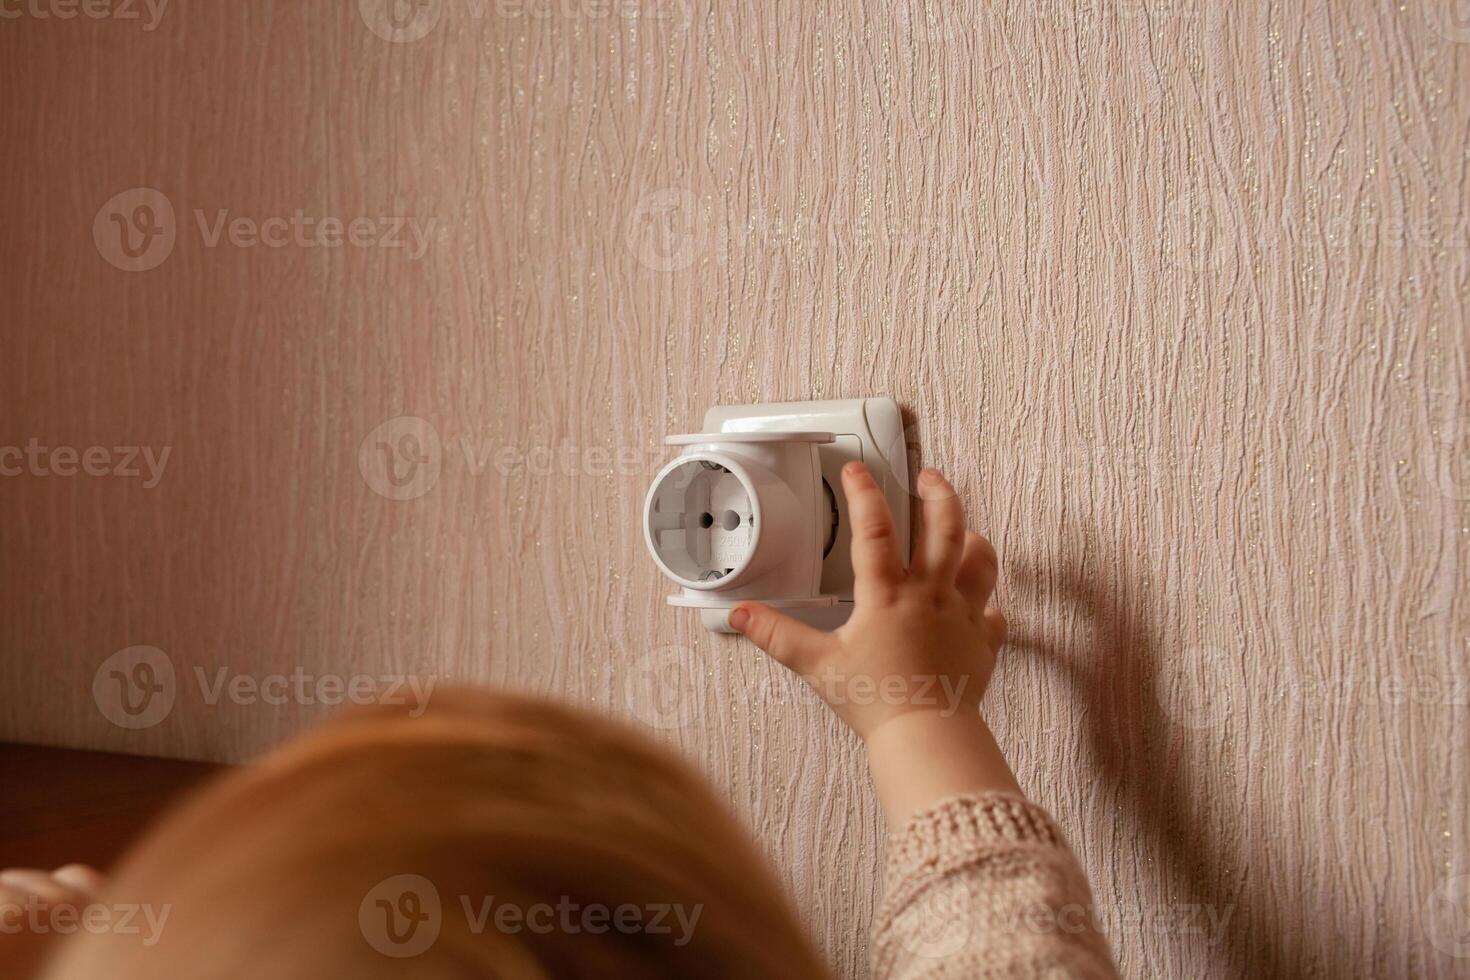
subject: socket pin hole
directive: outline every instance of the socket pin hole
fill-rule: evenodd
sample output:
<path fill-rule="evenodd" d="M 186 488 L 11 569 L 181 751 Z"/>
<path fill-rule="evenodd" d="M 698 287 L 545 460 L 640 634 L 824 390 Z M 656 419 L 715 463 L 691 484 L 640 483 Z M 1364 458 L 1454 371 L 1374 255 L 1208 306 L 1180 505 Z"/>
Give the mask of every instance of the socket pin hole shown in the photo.
<path fill-rule="evenodd" d="M 713 515 L 707 512 L 703 512 L 700 517 L 699 521 L 701 528 L 710 528 L 714 523 Z"/>
<path fill-rule="evenodd" d="M 741 520 L 740 515 L 733 510 L 727 510 L 722 513 L 720 521 L 722 528 L 727 531 L 732 531 L 739 527 Z"/>

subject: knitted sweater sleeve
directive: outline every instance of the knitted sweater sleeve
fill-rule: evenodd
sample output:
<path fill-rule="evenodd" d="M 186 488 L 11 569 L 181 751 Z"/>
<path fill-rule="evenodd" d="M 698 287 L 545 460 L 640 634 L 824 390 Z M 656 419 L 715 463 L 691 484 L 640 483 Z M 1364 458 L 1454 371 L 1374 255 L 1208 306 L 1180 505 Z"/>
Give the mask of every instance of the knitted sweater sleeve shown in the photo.
<path fill-rule="evenodd" d="M 1105 939 L 1097 928 L 1086 878 L 1051 817 L 1043 809 L 1011 794 L 987 793 L 949 798 L 916 815 L 905 828 L 890 838 L 885 871 L 885 898 L 872 935 L 874 980 L 947 980 L 951 978 L 1061 978 L 1083 980 L 1118 977 Z"/>

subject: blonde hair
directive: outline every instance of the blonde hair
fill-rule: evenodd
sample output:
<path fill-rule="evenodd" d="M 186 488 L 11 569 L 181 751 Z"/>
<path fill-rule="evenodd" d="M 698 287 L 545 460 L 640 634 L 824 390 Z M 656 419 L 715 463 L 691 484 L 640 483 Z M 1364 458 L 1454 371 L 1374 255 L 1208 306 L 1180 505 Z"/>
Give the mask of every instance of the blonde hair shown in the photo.
<path fill-rule="evenodd" d="M 114 929 L 67 942 L 48 978 L 262 977 L 283 980 L 341 977 L 758 976 L 828 976 L 757 848 L 694 773 L 655 744 L 606 718 L 539 700 L 493 692 L 440 689 L 419 718 L 418 706 L 358 708 L 251 767 L 226 774 L 154 829 L 126 858 L 104 903 L 147 906 L 154 920 L 167 914 L 156 936 Z"/>

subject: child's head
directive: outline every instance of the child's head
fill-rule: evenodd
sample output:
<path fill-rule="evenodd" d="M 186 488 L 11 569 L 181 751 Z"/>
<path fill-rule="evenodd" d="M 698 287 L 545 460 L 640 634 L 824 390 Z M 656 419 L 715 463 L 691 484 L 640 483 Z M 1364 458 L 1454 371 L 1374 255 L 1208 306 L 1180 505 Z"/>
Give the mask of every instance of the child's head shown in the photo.
<path fill-rule="evenodd" d="M 658 747 L 609 720 L 552 704 L 498 693 L 438 690 L 420 718 L 406 708 L 375 707 L 350 713 L 248 769 L 230 773 L 157 827 L 126 859 L 105 901 L 144 904 L 155 921 L 167 914 L 155 937 L 141 914 L 139 933 L 79 934 L 48 974 L 51 980 L 258 977 L 284 980 L 345 977 L 734 976 L 817 976 L 825 972 L 757 850 L 700 779 Z"/>

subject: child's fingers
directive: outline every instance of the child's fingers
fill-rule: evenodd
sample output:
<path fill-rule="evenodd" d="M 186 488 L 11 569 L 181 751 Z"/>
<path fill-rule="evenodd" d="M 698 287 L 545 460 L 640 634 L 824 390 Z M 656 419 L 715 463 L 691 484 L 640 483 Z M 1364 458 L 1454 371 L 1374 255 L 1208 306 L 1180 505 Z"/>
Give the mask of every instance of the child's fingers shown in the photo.
<path fill-rule="evenodd" d="M 1008 625 L 1006 619 L 999 609 L 993 606 L 988 606 L 985 610 L 983 619 L 987 634 L 993 648 L 998 649 L 1004 644 L 1008 634 Z"/>
<path fill-rule="evenodd" d="M 968 531 L 965 536 L 965 543 L 955 581 L 956 587 L 970 602 L 975 611 L 983 611 L 994 590 L 998 574 L 998 560 L 995 550 L 988 540 L 976 532 Z"/>
<path fill-rule="evenodd" d="M 761 603 L 746 603 L 736 608 L 730 616 L 730 624 L 778 662 L 798 672 L 804 672 L 814 665 L 833 641 L 831 636 Z"/>
<path fill-rule="evenodd" d="M 22 895 L 24 899 L 37 899 L 49 903 L 61 903 L 73 900 L 77 897 L 72 889 L 55 880 L 51 874 L 43 871 L 31 869 L 8 869 L 0 873 L 0 886 L 9 892 Z"/>
<path fill-rule="evenodd" d="M 894 525 L 885 497 L 864 464 L 850 461 L 843 469 L 842 478 L 848 505 L 848 515 L 851 526 L 851 557 L 855 582 L 855 599 L 858 604 L 884 604 L 905 575 Z"/>
<path fill-rule="evenodd" d="M 922 471 L 918 483 L 918 492 L 922 502 L 923 533 L 918 542 L 917 551 L 911 567 L 919 576 L 946 587 L 954 580 L 955 571 L 960 561 L 965 541 L 966 528 L 962 501 L 940 471 L 930 468 Z"/>
<path fill-rule="evenodd" d="M 80 864 L 69 864 L 55 871 L 53 876 L 56 881 L 90 898 L 95 898 L 102 892 L 106 884 L 106 880 L 100 872 L 86 865 Z"/>

